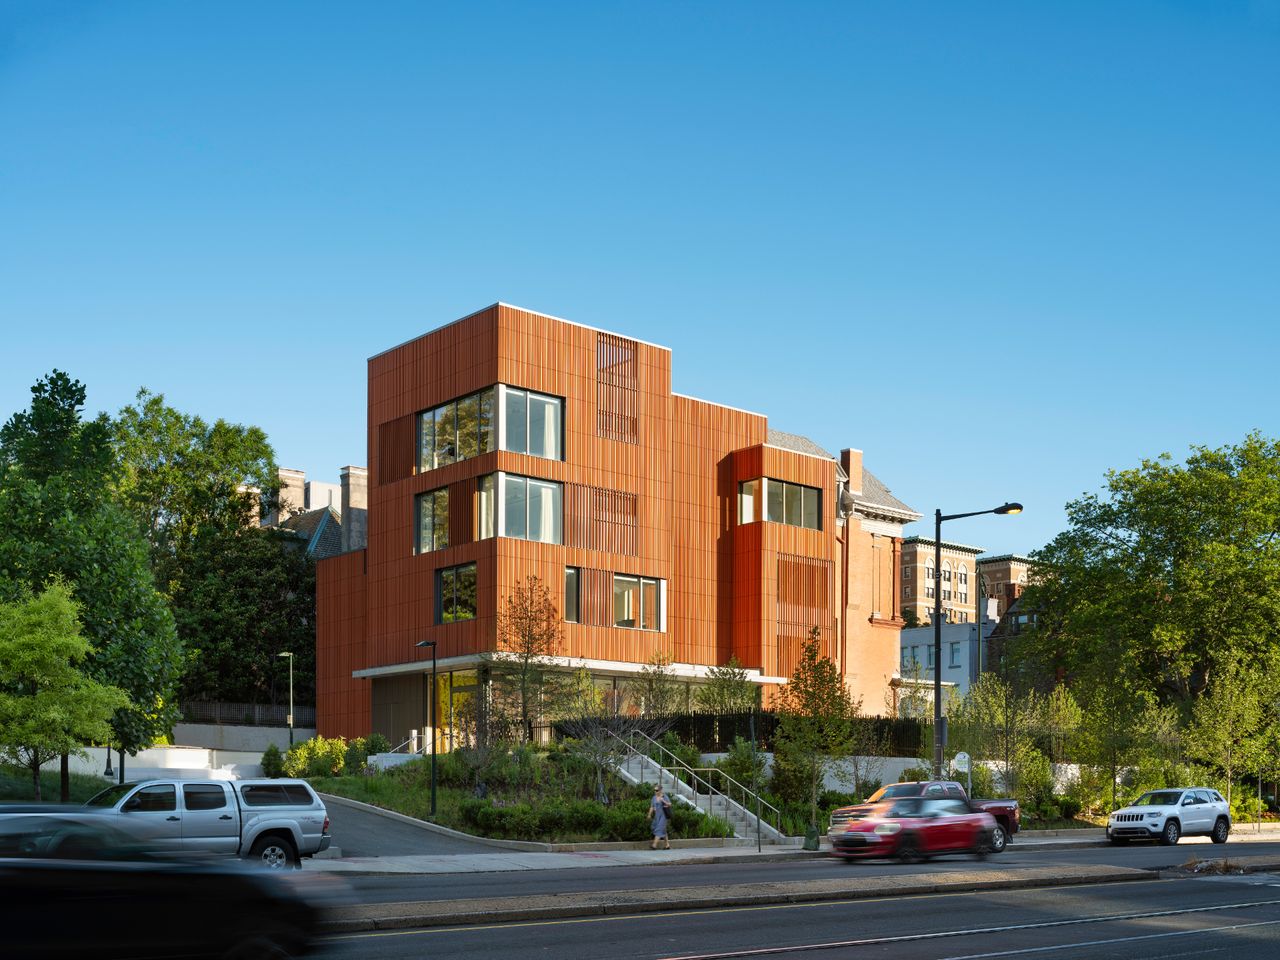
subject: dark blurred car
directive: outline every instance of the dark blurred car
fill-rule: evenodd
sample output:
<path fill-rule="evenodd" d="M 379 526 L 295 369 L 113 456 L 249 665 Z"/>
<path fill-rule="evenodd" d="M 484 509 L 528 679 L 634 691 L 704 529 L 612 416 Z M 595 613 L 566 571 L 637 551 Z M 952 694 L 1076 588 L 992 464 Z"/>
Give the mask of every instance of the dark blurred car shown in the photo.
<path fill-rule="evenodd" d="M 984 812 L 971 812 L 967 803 L 958 799 L 928 799 L 920 797 L 906 797 L 869 806 L 861 816 L 832 829 L 829 835 L 833 855 L 848 860 L 859 858 L 897 858 L 905 862 L 913 862 L 939 854 L 967 852 L 983 858 L 993 851 L 994 817 Z"/>
<path fill-rule="evenodd" d="M 287 958 L 307 955 L 317 931 L 321 908 L 312 886 L 328 879 L 284 876 L 220 857 L 186 858 L 149 851 L 93 813 L 54 811 L 29 812 L 0 807 L 0 917 L 4 958 L 160 958 L 164 957 L 237 958 Z"/>

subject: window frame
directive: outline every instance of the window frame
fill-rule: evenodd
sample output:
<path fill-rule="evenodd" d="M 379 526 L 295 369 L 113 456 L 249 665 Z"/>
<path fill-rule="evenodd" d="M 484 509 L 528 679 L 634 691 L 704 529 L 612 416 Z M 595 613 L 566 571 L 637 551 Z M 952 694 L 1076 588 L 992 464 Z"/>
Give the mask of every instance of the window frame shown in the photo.
<path fill-rule="evenodd" d="M 438 405 L 419 411 L 416 415 L 416 439 L 415 474 L 420 475 L 442 467 L 493 452 L 497 449 L 497 433 L 494 429 L 493 420 L 495 385 L 457 397 Z M 461 405 L 474 400 L 476 428 L 475 436 L 467 439 L 467 443 L 475 441 L 475 453 L 463 456 L 464 440 L 459 431 Z M 436 453 L 441 447 L 440 423 L 442 417 L 452 417 L 452 444 L 448 446 L 452 452 L 448 461 L 440 462 Z M 424 462 L 426 423 L 431 422 L 430 434 L 431 460 L 429 466 Z M 489 414 L 487 438 L 485 414 L 487 397 Z"/>
<path fill-rule="evenodd" d="M 574 566 L 565 566 L 564 603 L 563 619 L 566 623 L 581 623 L 581 568 Z M 571 574 L 572 576 L 572 594 L 570 584 Z M 570 617 L 571 607 L 574 616 Z"/>
<path fill-rule="evenodd" d="M 445 486 L 420 493 L 414 496 L 414 554 L 419 555 L 445 549 L 449 547 L 449 517 L 450 513 L 449 488 Z M 423 544 L 423 510 L 428 501 L 431 505 L 431 534 L 432 542 L 429 546 Z M 438 506 L 442 498 L 444 503 L 444 518 L 442 528 L 437 521 Z"/>
<path fill-rule="evenodd" d="M 434 624 L 444 625 L 475 620 L 477 616 L 478 575 L 476 561 L 439 568 L 435 571 L 434 580 L 435 593 L 434 600 Z M 458 603 L 457 587 L 459 575 L 469 571 L 471 575 L 473 591 L 470 616 L 460 616 L 457 611 Z M 446 620 L 446 605 L 452 610 Z M 449 595 L 446 600 L 446 584 Z"/>
<path fill-rule="evenodd" d="M 611 608 L 611 621 L 613 626 L 620 629 L 640 630 L 647 632 L 666 632 L 666 621 L 667 605 L 666 601 L 667 583 L 664 579 L 634 574 L 614 573 L 612 577 Z M 619 581 L 624 581 L 635 584 L 635 593 L 637 598 L 635 615 L 632 624 L 623 623 L 618 616 Z M 653 617 L 646 616 L 649 612 L 647 607 L 650 595 L 646 591 L 646 587 L 652 588 L 652 600 L 658 605 Z M 650 622 L 654 626 L 645 626 Z"/>
<path fill-rule="evenodd" d="M 549 460 L 563 462 L 566 455 L 566 398 L 525 388 L 499 383 L 496 387 L 496 397 L 495 408 L 500 411 L 496 443 L 498 450 Z M 557 422 L 554 437 L 556 448 L 556 456 L 532 452 L 531 411 L 533 407 L 531 399 L 536 400 L 555 409 Z M 523 399 L 523 440 L 522 449 L 517 449 L 510 445 L 510 418 L 508 414 L 508 397 Z"/>
<path fill-rule="evenodd" d="M 821 532 L 823 528 L 823 489 L 769 477 L 758 478 L 762 486 L 762 503 L 761 520 Z M 811 514 L 814 522 L 812 526 L 805 522 Z M 793 522 L 792 517 L 798 517 L 799 522 Z M 775 499 L 777 508 L 775 512 Z"/>

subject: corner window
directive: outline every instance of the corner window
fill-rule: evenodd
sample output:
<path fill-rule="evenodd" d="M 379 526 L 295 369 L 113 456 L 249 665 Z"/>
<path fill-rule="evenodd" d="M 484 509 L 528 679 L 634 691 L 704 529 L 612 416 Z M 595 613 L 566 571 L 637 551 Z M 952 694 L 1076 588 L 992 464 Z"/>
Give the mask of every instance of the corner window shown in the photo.
<path fill-rule="evenodd" d="M 502 395 L 503 425 L 502 450 L 549 459 L 563 460 L 563 399 L 503 385 L 499 388 Z"/>
<path fill-rule="evenodd" d="M 448 522 L 449 508 L 447 487 L 417 495 L 415 499 L 417 518 L 415 552 L 420 554 L 442 549 L 448 547 Z"/>
<path fill-rule="evenodd" d="M 565 567 L 564 621 L 576 623 L 580 622 L 580 569 L 575 567 Z"/>
<path fill-rule="evenodd" d="M 501 473 L 479 478 L 479 538 L 484 539 L 495 535 L 555 544 L 563 543 L 563 486 L 558 483 Z"/>
<path fill-rule="evenodd" d="M 476 563 L 471 563 L 438 570 L 436 574 L 436 624 L 442 624 L 474 619 L 476 615 Z"/>
<path fill-rule="evenodd" d="M 781 523 L 816 530 L 821 529 L 821 491 L 816 488 L 766 478 L 763 482 L 765 487 L 766 519 L 771 522 Z"/>
<path fill-rule="evenodd" d="M 647 630 L 663 630 L 664 626 L 662 606 L 666 583 L 657 579 L 617 574 L 613 577 L 614 590 L 614 626 Z"/>
<path fill-rule="evenodd" d="M 494 450 L 494 389 L 492 387 L 420 413 L 418 417 L 418 472 L 422 473 L 462 460 L 468 459 Z"/>

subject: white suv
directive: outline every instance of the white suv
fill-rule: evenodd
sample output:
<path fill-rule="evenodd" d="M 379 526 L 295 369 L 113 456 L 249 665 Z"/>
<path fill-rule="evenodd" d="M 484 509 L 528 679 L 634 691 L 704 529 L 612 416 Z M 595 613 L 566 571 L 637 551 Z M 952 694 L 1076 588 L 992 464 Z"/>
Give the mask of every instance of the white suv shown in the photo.
<path fill-rule="evenodd" d="M 1108 821 L 1107 837 L 1114 844 L 1123 844 L 1132 839 L 1157 839 L 1164 845 L 1174 845 L 1182 835 L 1207 835 L 1216 843 L 1225 843 L 1231 830 L 1230 810 L 1222 795 L 1212 788 L 1197 787 L 1156 790 L 1145 793 L 1133 804 L 1111 813 Z"/>

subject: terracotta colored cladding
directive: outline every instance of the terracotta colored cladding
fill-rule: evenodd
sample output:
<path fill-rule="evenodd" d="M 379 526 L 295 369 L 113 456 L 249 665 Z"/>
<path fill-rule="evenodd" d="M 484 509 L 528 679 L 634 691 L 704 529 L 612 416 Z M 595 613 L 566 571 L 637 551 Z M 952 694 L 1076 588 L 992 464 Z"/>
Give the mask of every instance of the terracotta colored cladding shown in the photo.
<path fill-rule="evenodd" d="M 818 627 L 828 656 L 848 658 L 849 591 L 840 583 L 844 523 L 837 523 L 837 463 L 834 459 L 771 446 L 765 416 L 672 394 L 668 349 L 499 304 L 380 354 L 369 361 L 368 427 L 370 476 L 367 550 L 321 562 L 318 589 L 320 664 L 318 723 L 322 734 L 363 735 L 370 727 L 370 680 L 350 677 L 353 670 L 403 665 L 431 658 L 414 643 L 433 639 L 440 660 L 496 649 L 496 610 L 512 589 L 530 575 L 538 576 L 561 603 L 566 566 L 581 569 L 581 623 L 565 623 L 563 656 L 633 667 L 661 650 L 683 665 L 718 665 L 735 656 L 765 680 L 787 676 L 810 629 Z M 499 384 L 563 398 L 563 461 L 498 450 L 418 473 L 417 414 Z M 552 544 L 502 537 L 480 538 L 479 479 L 496 471 L 561 483 L 564 543 Z M 820 490 L 821 530 L 739 518 L 739 483 L 766 477 Z M 666 583 L 666 631 L 614 627 L 612 577 L 617 574 L 654 578 Z M 476 617 L 462 622 L 435 624 L 437 570 L 476 563 Z M 448 547 L 415 554 L 415 497 L 443 487 L 449 489 Z"/>

